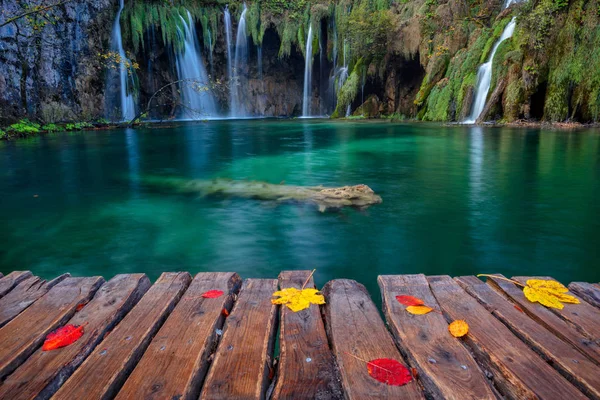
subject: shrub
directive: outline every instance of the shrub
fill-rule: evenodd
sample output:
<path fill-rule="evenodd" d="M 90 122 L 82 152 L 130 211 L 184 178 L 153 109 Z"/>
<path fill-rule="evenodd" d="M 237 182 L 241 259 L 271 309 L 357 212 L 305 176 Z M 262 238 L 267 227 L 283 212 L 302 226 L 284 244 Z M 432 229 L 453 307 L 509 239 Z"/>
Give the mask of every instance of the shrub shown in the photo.
<path fill-rule="evenodd" d="M 23 119 L 16 123 L 9 126 L 8 129 L 11 132 L 17 134 L 24 134 L 26 135 L 39 133 L 40 125 L 32 122 L 26 119 Z"/>

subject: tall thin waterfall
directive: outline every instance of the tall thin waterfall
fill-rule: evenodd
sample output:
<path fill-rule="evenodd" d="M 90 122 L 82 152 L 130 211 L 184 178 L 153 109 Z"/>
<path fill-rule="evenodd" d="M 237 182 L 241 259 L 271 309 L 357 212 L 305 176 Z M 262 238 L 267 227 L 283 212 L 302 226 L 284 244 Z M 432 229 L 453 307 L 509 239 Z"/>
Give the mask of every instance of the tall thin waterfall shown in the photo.
<path fill-rule="evenodd" d="M 232 50 L 231 52 L 232 46 L 232 31 L 231 16 L 227 5 L 224 11 L 224 22 L 226 34 L 227 59 L 227 77 L 229 81 L 232 79 Z"/>
<path fill-rule="evenodd" d="M 134 98 L 132 93 L 134 86 L 132 71 L 127 68 L 126 64 L 129 63 L 124 50 L 122 40 L 120 22 L 120 18 L 124 5 L 124 0 L 120 0 L 120 7 L 113 25 L 110 48 L 111 52 L 118 53 L 120 62 L 119 73 L 120 97 L 120 103 L 121 117 L 122 121 L 131 121 L 135 116 L 135 105 Z"/>
<path fill-rule="evenodd" d="M 247 8 L 245 2 L 243 8 L 238 25 L 232 78 L 230 83 L 231 105 L 231 117 L 244 117 L 247 113 L 244 105 L 241 100 L 243 90 L 246 86 L 245 78 L 248 56 L 248 42 L 246 22 L 246 18 Z"/>
<path fill-rule="evenodd" d="M 516 24 L 515 17 L 513 17 L 511 21 L 507 25 L 498 41 L 494 45 L 490 54 L 488 61 L 480 66 L 477 75 L 477 81 L 475 89 L 475 98 L 472 106 L 471 113 L 463 123 L 470 124 L 475 123 L 483 111 L 491 84 L 493 60 L 499 46 L 503 41 L 511 37 L 514 32 Z M 511 4 L 514 1 L 508 0 L 507 6 Z"/>
<path fill-rule="evenodd" d="M 181 16 L 184 30 L 183 34 L 184 38 L 184 47 L 183 52 L 177 54 L 177 70 L 179 79 L 183 81 L 180 87 L 181 91 L 184 108 L 183 114 L 188 118 L 195 119 L 201 119 L 212 116 L 216 116 L 216 108 L 215 101 L 209 87 L 209 80 L 201 57 L 199 45 L 193 19 L 189 11 L 187 13 L 187 19 Z"/>
<path fill-rule="evenodd" d="M 311 115 L 312 85 L 312 64 L 313 66 L 312 43 L 313 39 L 312 24 L 310 24 L 306 43 L 305 58 L 304 86 L 303 90 L 303 94 L 302 117 L 308 117 Z"/>

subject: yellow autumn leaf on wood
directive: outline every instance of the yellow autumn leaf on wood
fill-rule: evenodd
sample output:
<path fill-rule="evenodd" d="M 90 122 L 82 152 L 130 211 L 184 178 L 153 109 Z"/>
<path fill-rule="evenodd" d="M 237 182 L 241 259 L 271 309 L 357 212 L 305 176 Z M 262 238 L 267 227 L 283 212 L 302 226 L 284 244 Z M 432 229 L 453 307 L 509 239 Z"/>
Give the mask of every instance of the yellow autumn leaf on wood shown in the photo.
<path fill-rule="evenodd" d="M 318 293 L 320 292 L 315 289 L 305 289 L 287 288 L 273 293 L 273 296 L 278 296 L 278 299 L 272 299 L 272 304 L 280 304 L 285 305 L 295 313 L 304 309 L 309 308 L 310 304 L 325 304 L 325 300 L 323 295 Z"/>
<path fill-rule="evenodd" d="M 410 306 L 406 307 L 406 311 L 412 314 L 419 315 L 423 315 L 428 313 L 434 310 L 430 307 L 422 305 L 418 306 Z"/>
<path fill-rule="evenodd" d="M 455 337 L 460 337 L 464 336 L 468 333 L 469 327 L 466 321 L 462 320 L 454 320 L 448 327 L 449 332 Z"/>
<path fill-rule="evenodd" d="M 568 288 L 556 281 L 548 280 L 530 279 L 532 280 L 527 280 L 527 286 L 524 287 L 523 292 L 527 299 L 532 302 L 537 302 L 547 307 L 563 309 L 564 305 L 562 303 L 580 304 L 578 299 L 568 294 Z"/>

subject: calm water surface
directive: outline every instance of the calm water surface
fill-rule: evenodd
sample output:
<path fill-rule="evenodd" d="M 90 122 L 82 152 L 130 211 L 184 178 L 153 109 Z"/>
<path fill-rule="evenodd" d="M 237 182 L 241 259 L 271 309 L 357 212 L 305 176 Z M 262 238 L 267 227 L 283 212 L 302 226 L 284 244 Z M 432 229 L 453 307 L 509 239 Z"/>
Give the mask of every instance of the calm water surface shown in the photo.
<path fill-rule="evenodd" d="M 550 275 L 562 281 L 600 281 L 600 134 L 596 131 L 572 132 L 391 123 L 304 121 L 233 121 L 188 125 L 175 128 L 120 130 L 50 135 L 0 144 L 0 219 L 1 223 L 0 272 L 28 269 L 47 279 L 69 271 L 73 275 L 101 275 L 108 279 L 118 273 L 145 272 L 154 280 L 162 271 L 235 271 L 244 277 L 276 277 L 281 269 L 316 269 L 317 285 L 341 277 L 359 280 L 375 293 L 377 275 L 414 273 L 459 275 L 498 272 L 508 275 Z M 315 207 L 296 204 L 279 205 L 246 199 L 206 198 L 178 194 L 144 185 L 144 177 L 157 175 L 196 179 L 220 177 L 302 185 L 338 186 L 365 183 L 383 197 L 383 203 L 362 211 L 351 209 L 321 214 Z"/>

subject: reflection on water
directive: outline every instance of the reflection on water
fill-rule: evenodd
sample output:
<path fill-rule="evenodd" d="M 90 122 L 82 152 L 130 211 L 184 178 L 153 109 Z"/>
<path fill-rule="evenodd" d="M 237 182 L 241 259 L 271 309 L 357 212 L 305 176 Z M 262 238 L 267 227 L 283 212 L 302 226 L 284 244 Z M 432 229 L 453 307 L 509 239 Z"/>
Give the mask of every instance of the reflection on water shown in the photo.
<path fill-rule="evenodd" d="M 358 279 L 375 291 L 377 274 L 414 273 L 462 275 L 489 272 L 553 276 L 564 281 L 600 281 L 597 265 L 600 230 L 600 135 L 596 131 L 564 132 L 418 124 L 402 125 L 388 123 L 304 121 L 224 121 L 162 129 L 122 130 L 51 135 L 0 145 L 0 192 L 3 247 L 0 251 L 0 272 L 27 268 L 46 278 L 67 272 L 77 275 L 98 274 L 108 278 L 120 272 L 146 272 L 153 280 L 161 271 L 236 271 L 245 277 L 276 277 L 280 269 L 317 269 L 317 283 L 340 277 Z M 383 202 L 364 211 L 350 210 L 321 214 L 315 208 L 297 204 L 278 205 L 254 200 L 194 197 L 156 191 L 142 184 L 145 175 L 167 175 L 195 179 L 226 178 L 260 180 L 277 183 L 336 186 L 366 183 L 383 197 Z"/>

